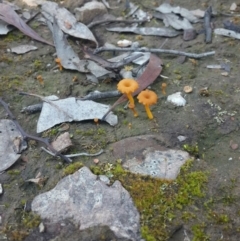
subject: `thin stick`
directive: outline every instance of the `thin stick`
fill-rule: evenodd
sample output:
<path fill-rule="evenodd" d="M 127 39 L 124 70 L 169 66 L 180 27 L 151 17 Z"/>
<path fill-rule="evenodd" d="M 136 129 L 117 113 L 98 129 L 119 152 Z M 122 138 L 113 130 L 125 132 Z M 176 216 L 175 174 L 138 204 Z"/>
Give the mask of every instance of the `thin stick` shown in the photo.
<path fill-rule="evenodd" d="M 204 18 L 204 22 L 205 36 L 205 42 L 207 43 L 211 43 L 212 41 L 212 31 L 211 22 L 212 8 L 210 5 L 205 12 Z"/>
<path fill-rule="evenodd" d="M 108 98 L 117 97 L 122 95 L 119 91 L 115 90 L 113 91 L 109 91 L 103 92 L 97 91 L 91 92 L 87 95 L 81 98 L 77 98 L 75 99 L 86 100 L 92 100 L 101 99 Z"/>
<path fill-rule="evenodd" d="M 140 52 L 144 52 L 159 53 L 163 53 L 170 54 L 187 56 L 188 57 L 198 59 L 204 57 L 210 56 L 215 54 L 215 51 L 207 52 L 199 54 L 185 52 L 174 50 L 164 49 L 146 48 L 145 47 L 139 48 L 126 48 L 114 47 L 110 48 L 106 47 L 95 48 L 94 54 L 96 54 L 105 51 L 123 51 Z"/>
<path fill-rule="evenodd" d="M 92 157 L 97 156 L 103 153 L 105 151 L 101 149 L 100 151 L 94 154 L 84 153 L 80 153 L 72 154 L 64 155 L 69 158 L 81 156 L 88 156 Z M 49 154 L 53 156 L 54 156 L 54 153 L 53 153 L 45 148 L 43 147 L 40 148 Z"/>
<path fill-rule="evenodd" d="M 96 25 L 108 23 L 128 23 L 126 24 L 139 23 L 146 22 L 149 20 L 146 18 L 139 20 L 130 20 L 114 19 L 108 19 L 96 21 L 90 23 L 86 26 L 89 28 L 95 27 Z"/>
<path fill-rule="evenodd" d="M 31 135 L 26 133 L 20 125 L 13 114 L 8 107 L 7 103 L 1 98 L 0 97 L 0 102 L 1 104 L 4 108 L 7 113 L 16 126 L 20 133 L 21 133 L 23 140 L 34 140 L 39 142 L 42 143 L 47 146 L 47 148 L 53 152 L 55 156 L 57 156 L 61 157 L 64 161 L 68 162 L 72 162 L 71 161 L 69 158 L 62 154 L 58 152 L 53 148 L 49 142 L 48 138 L 43 138 Z"/>

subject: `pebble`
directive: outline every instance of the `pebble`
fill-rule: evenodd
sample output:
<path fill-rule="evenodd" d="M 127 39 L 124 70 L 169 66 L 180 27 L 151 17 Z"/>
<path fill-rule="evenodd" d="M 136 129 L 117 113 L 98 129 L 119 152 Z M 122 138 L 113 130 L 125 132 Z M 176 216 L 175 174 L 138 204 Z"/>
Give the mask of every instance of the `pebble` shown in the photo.
<path fill-rule="evenodd" d="M 43 223 L 41 222 L 39 225 L 39 232 L 42 233 L 45 231 L 45 227 Z"/>
<path fill-rule="evenodd" d="M 0 186 L 0 194 L 3 194 L 3 188 L 1 183 Z"/>
<path fill-rule="evenodd" d="M 172 103 L 173 104 L 177 106 L 185 106 L 186 104 L 186 100 L 181 96 L 181 92 L 177 92 L 173 94 L 168 96 L 167 99 L 167 101 Z"/>
<path fill-rule="evenodd" d="M 181 142 L 187 139 L 187 137 L 183 136 L 182 137 L 181 135 L 177 137 L 180 142 Z"/>
<path fill-rule="evenodd" d="M 197 35 L 197 33 L 195 29 L 185 29 L 183 35 L 183 40 L 188 41 L 195 39 Z"/>

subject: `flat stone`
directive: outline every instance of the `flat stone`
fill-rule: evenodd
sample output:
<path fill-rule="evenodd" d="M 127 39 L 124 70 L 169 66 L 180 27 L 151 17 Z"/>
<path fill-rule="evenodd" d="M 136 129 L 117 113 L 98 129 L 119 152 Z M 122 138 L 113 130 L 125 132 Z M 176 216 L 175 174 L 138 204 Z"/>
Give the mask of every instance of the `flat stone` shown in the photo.
<path fill-rule="evenodd" d="M 113 156 L 117 159 L 122 159 L 123 167 L 131 172 L 144 175 L 149 175 L 156 178 L 160 178 L 172 180 L 176 179 L 181 167 L 190 157 L 188 153 L 184 151 L 180 150 L 173 149 L 169 149 L 162 146 L 163 141 L 160 137 L 153 135 L 147 135 L 141 136 L 127 138 L 113 144 L 112 146 L 113 152 Z"/>
<path fill-rule="evenodd" d="M 35 197 L 32 203 L 32 211 L 40 215 L 42 219 L 50 221 L 52 223 L 57 223 L 69 219 L 73 220 L 74 224 L 79 226 L 79 230 L 85 230 L 94 227 L 108 227 L 117 237 L 136 241 L 140 240 L 140 233 L 139 214 L 128 192 L 124 189 L 119 181 L 115 181 L 112 186 L 108 186 L 103 182 L 86 167 L 83 167 L 73 174 L 64 178 L 51 190 Z"/>
<path fill-rule="evenodd" d="M 92 2 L 87 2 L 83 7 L 79 8 L 75 8 L 74 10 L 76 19 L 81 22 L 87 24 L 91 22 L 95 17 L 106 14 L 107 12 L 107 10 L 104 4 L 100 2 L 94 1 L 90 1 Z"/>
<path fill-rule="evenodd" d="M 197 37 L 197 33 L 195 29 L 185 29 L 183 34 L 183 38 L 185 41 L 189 41 L 195 39 Z"/>

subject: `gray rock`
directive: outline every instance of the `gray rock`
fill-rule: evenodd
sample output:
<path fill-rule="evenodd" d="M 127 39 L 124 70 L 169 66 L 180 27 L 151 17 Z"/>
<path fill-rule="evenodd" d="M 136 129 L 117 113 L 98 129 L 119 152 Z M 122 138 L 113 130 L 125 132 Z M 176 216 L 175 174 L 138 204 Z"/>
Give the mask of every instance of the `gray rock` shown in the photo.
<path fill-rule="evenodd" d="M 131 172 L 145 175 L 149 175 L 156 178 L 162 178 L 172 180 L 176 179 L 181 167 L 190 157 L 188 153 L 184 151 L 175 149 L 168 149 L 163 146 L 164 140 L 160 136 L 152 135 L 142 135 L 144 136 L 139 136 L 127 138 L 113 144 L 111 147 L 113 150 L 112 154 L 115 159 L 122 159 L 123 167 Z"/>
<path fill-rule="evenodd" d="M 152 150 L 149 148 L 142 152 L 143 158 L 139 159 L 139 156 L 127 160 L 123 165 L 123 167 L 134 173 L 146 175 L 149 175 L 156 178 L 162 178 L 172 180 L 176 179 L 177 175 L 178 175 L 181 167 L 186 161 L 189 157 L 188 153 L 184 151 L 178 150 L 167 149 L 163 151 L 157 150 Z"/>
<path fill-rule="evenodd" d="M 71 10 L 71 12 L 75 10 L 74 9 L 77 7 L 81 7 L 84 3 L 84 0 L 76 0 L 78 1 L 74 0 L 65 0 L 63 4 L 63 6 Z"/>
<path fill-rule="evenodd" d="M 106 14 L 107 12 L 107 10 L 104 4 L 100 2 L 94 1 L 90 1 L 92 2 L 87 2 L 83 7 L 79 8 L 75 8 L 74 10 L 77 21 L 79 21 L 86 24 L 90 23 L 95 17 Z"/>
<path fill-rule="evenodd" d="M 124 189 L 119 181 L 114 182 L 113 186 L 108 186 L 104 183 L 86 167 L 83 167 L 73 174 L 64 178 L 57 184 L 55 188 L 34 198 L 32 205 L 32 211 L 40 215 L 42 219 L 48 220 L 52 223 L 56 223 L 70 218 L 77 225 L 79 225 L 79 230 L 85 230 L 94 227 L 98 227 L 108 226 L 118 238 L 122 238 L 136 241 L 140 240 L 140 233 L 139 214 L 128 192 Z"/>

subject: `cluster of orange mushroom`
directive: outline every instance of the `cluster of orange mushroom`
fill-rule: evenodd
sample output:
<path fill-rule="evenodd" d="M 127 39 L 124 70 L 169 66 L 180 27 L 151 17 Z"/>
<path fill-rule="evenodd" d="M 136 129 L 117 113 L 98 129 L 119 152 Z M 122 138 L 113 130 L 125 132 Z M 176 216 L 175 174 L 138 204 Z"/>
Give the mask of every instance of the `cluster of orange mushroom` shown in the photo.
<path fill-rule="evenodd" d="M 134 100 L 132 95 L 139 87 L 138 82 L 132 79 L 123 79 L 118 83 L 117 87 L 120 92 L 126 95 L 129 100 L 129 104 L 128 106 L 133 112 L 135 117 L 139 116 L 138 115 L 137 110 L 136 112 Z M 153 116 L 150 110 L 149 106 L 150 106 L 157 103 L 157 97 L 156 93 L 150 90 L 143 90 L 138 94 L 137 98 L 139 102 L 140 103 L 144 105 L 145 107 L 146 112 L 149 119 L 153 119 Z"/>

